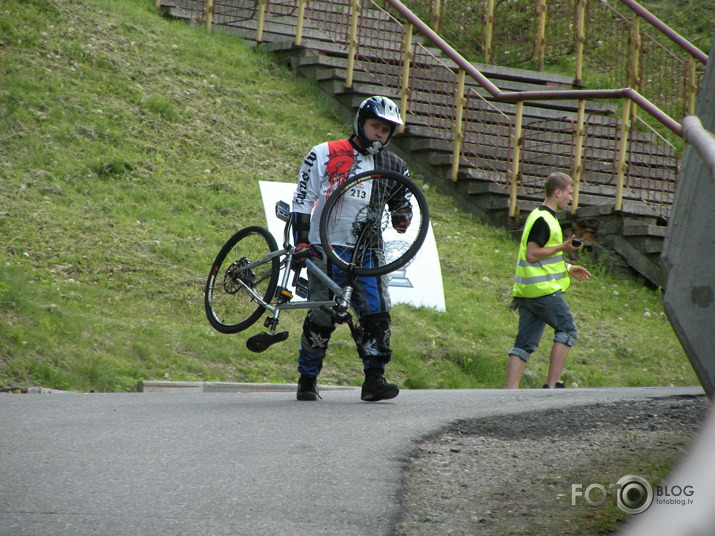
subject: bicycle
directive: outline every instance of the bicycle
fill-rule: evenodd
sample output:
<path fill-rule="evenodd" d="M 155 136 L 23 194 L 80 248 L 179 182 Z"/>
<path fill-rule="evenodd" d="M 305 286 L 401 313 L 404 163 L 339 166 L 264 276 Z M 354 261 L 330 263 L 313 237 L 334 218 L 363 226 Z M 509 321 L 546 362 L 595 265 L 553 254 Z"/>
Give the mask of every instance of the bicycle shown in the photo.
<path fill-rule="evenodd" d="M 348 274 L 348 284 L 341 288 L 308 258 L 304 264 L 309 273 L 329 287 L 335 298 L 329 301 L 310 301 L 307 291 L 307 279 L 301 277 L 302 269 L 295 271 L 292 283 L 297 295 L 306 301 L 293 301 L 294 295 L 288 286 L 295 246 L 291 244 L 292 217 L 288 203 L 280 200 L 276 205 L 276 216 L 285 223 L 282 249 L 278 248 L 276 240 L 265 227 L 250 226 L 236 232 L 223 246 L 213 262 L 206 284 L 204 296 L 206 315 L 211 326 L 219 332 L 230 334 L 241 332 L 255 324 L 266 310 L 269 314 L 262 325 L 269 330 L 250 337 L 246 342 L 247 349 L 260 353 L 272 345 L 288 339 L 288 331 L 276 332 L 281 312 L 287 310 L 321 308 L 330 312 L 339 324 L 347 323 L 354 341 L 359 343 L 362 331 L 358 316 L 350 305 L 354 283 L 358 277 L 382 276 L 398 269 L 413 259 L 424 242 L 429 226 L 429 211 L 424 194 L 412 180 L 400 173 L 379 170 L 361 173 L 346 180 L 327 199 L 319 224 L 320 241 L 327 258 L 336 266 Z M 394 231 L 398 239 L 392 241 L 388 235 Z"/>

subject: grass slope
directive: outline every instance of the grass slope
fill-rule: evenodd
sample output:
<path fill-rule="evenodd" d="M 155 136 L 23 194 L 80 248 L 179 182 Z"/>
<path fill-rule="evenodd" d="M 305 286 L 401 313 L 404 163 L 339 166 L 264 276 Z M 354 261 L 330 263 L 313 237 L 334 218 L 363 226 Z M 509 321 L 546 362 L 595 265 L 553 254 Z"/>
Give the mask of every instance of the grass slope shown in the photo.
<path fill-rule="evenodd" d="M 203 286 L 211 261 L 224 241 L 240 227 L 264 223 L 258 180 L 293 181 L 301 161 L 313 143 L 346 136 L 348 128 L 313 86 L 235 38 L 159 18 L 151 0 L 18 0 L 0 5 L 0 311 L 0 386 L 37 386 L 80 391 L 132 391 L 138 379 L 295 382 L 295 359 L 303 313 L 287 313 L 281 327 L 291 332 L 290 340 L 262 354 L 251 354 L 243 344 L 259 327 L 237 335 L 221 335 L 210 328 L 203 313 Z M 504 384 L 506 352 L 513 342 L 518 317 L 507 308 L 517 244 L 503 231 L 482 225 L 417 178 L 425 187 L 432 212 L 444 280 L 447 313 L 399 305 L 393 310 L 395 358 L 388 375 L 407 388 L 499 388 Z M 568 296 L 582 335 L 565 368 L 567 383 L 582 386 L 697 385 L 697 380 L 663 312 L 660 295 L 636 281 L 617 280 L 592 265 L 593 279 L 573 285 Z M 360 366 L 345 327 L 336 331 L 321 382 L 357 385 L 361 380 Z M 523 387 L 540 387 L 545 377 L 550 344 L 548 331 L 524 378 Z"/>

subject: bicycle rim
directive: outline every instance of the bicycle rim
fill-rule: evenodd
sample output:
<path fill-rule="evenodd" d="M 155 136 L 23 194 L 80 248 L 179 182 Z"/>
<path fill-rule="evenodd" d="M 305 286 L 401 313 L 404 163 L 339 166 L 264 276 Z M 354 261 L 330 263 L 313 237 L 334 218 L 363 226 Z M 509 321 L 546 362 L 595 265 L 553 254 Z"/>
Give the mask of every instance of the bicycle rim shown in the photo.
<path fill-rule="evenodd" d="M 236 333 L 244 330 L 252 325 L 258 320 L 265 310 L 248 291 L 247 286 L 269 303 L 274 295 L 279 275 L 279 257 L 274 258 L 256 266 L 249 266 L 272 252 L 277 251 L 277 244 L 270 232 L 262 227 L 254 226 L 240 230 L 229 239 L 216 257 L 207 280 L 205 291 L 205 309 L 208 320 L 213 328 L 223 333 Z"/>
<path fill-rule="evenodd" d="M 322 213 L 319 230 L 322 245 L 328 257 L 336 266 L 346 271 L 352 270 L 357 276 L 380 276 L 394 271 L 404 266 L 414 258 L 426 238 L 429 224 L 429 212 L 425 196 L 419 187 L 409 178 L 399 173 L 388 171 L 368 171 L 355 176 L 345 181 L 328 199 Z M 412 221 L 404 233 L 398 233 L 392 226 L 391 211 L 403 204 L 406 199 L 411 205 Z"/>

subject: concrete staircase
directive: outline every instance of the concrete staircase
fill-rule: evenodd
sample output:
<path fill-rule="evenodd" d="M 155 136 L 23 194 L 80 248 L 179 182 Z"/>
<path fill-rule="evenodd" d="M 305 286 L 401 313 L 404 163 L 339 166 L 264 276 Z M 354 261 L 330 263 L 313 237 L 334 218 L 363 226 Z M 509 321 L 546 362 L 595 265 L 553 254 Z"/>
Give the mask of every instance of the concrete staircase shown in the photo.
<path fill-rule="evenodd" d="M 505 185 L 495 182 L 492 171 L 461 162 L 458 182 L 450 181 L 452 148 L 448 138 L 449 120 L 434 124 L 435 111 L 441 105 L 430 102 L 430 97 L 441 82 L 427 76 L 421 83 L 430 91 L 421 97 L 419 83 L 413 89 L 405 132 L 395 137 L 390 147 L 407 161 L 411 169 L 452 197 L 461 208 L 475 214 L 484 222 L 506 228 L 518 236 L 526 215 L 544 199 L 540 181 L 535 181 L 532 188 L 526 180 L 518 195 L 518 209 L 522 217 L 512 218 L 508 216 L 509 193 Z M 599 170 L 590 170 L 589 184 L 580 184 L 579 208 L 576 214 L 562 213 L 559 217 L 566 233 L 571 229 L 581 234 L 596 260 L 625 275 L 638 275 L 654 286 L 664 286 L 664 276 L 660 256 L 667 220 L 662 213 L 626 189 L 622 209 L 614 212 L 615 185 L 609 183 L 611 177 L 598 178 Z M 364 67 L 370 62 L 357 62 L 351 89 L 344 88 L 348 63 L 346 45 L 335 42 L 320 30 L 306 26 L 300 48 L 294 45 L 296 26 L 294 15 L 274 16 L 264 25 L 262 42 L 255 45 L 275 55 L 277 59 L 301 75 L 313 80 L 324 95 L 335 102 L 346 121 L 352 121 L 356 108 L 366 97 L 377 94 L 400 98 L 395 88 L 385 87 L 378 76 Z M 504 91 L 571 89 L 571 79 L 560 75 L 479 64 L 475 66 Z M 549 101 L 541 103 L 528 103 L 525 107 L 524 122 L 576 119 L 575 102 Z M 509 159 L 509 146 L 496 133 L 492 139 L 482 137 L 480 143 L 464 149 L 468 151 L 483 151 L 482 158 Z M 230 25 L 217 25 L 218 16 L 212 27 L 252 41 L 256 39 L 256 20 L 232 21 Z M 569 147 L 554 139 L 540 158 L 539 166 L 556 164 L 568 156 Z M 609 105 L 589 103 L 587 111 L 596 123 L 612 121 L 615 112 Z M 514 117 L 516 106 L 492 101 L 492 105 L 507 117 Z M 172 6 L 176 3 L 165 1 L 169 16 L 183 17 L 185 12 Z M 388 26 L 394 23 L 377 10 L 375 19 L 385 18 L 383 32 L 393 31 Z M 613 137 L 598 141 L 605 147 L 614 147 Z M 638 180 L 646 180 L 653 170 L 644 170 Z M 630 173 L 638 174 L 638 165 L 630 164 Z M 486 92 L 478 88 L 478 92 L 490 101 Z M 449 109 L 444 111 L 444 118 L 451 118 Z M 669 162 L 668 166 L 677 167 L 677 162 Z M 444 84 L 446 91 L 452 91 L 451 86 Z M 667 192 L 672 196 L 674 183 Z"/>

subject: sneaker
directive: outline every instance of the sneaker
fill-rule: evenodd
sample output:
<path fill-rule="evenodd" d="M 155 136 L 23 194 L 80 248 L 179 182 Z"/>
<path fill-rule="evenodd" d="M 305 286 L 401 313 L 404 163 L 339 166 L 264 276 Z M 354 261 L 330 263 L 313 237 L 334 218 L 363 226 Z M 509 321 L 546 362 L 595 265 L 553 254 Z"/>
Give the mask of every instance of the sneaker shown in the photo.
<path fill-rule="evenodd" d="M 546 389 L 561 389 L 565 388 L 565 384 L 563 381 L 559 381 L 553 386 L 549 386 L 548 384 L 544 384 L 543 388 Z"/>
<path fill-rule="evenodd" d="M 317 378 L 305 375 L 301 375 L 298 382 L 297 393 L 297 400 L 302 401 L 316 401 L 321 398 L 318 391 Z"/>
<path fill-rule="evenodd" d="M 399 393 L 399 389 L 397 385 L 386 381 L 381 372 L 379 373 L 374 373 L 366 372 L 366 379 L 362 386 L 361 396 L 361 400 L 374 402 L 377 401 L 391 399 L 395 398 Z"/>

